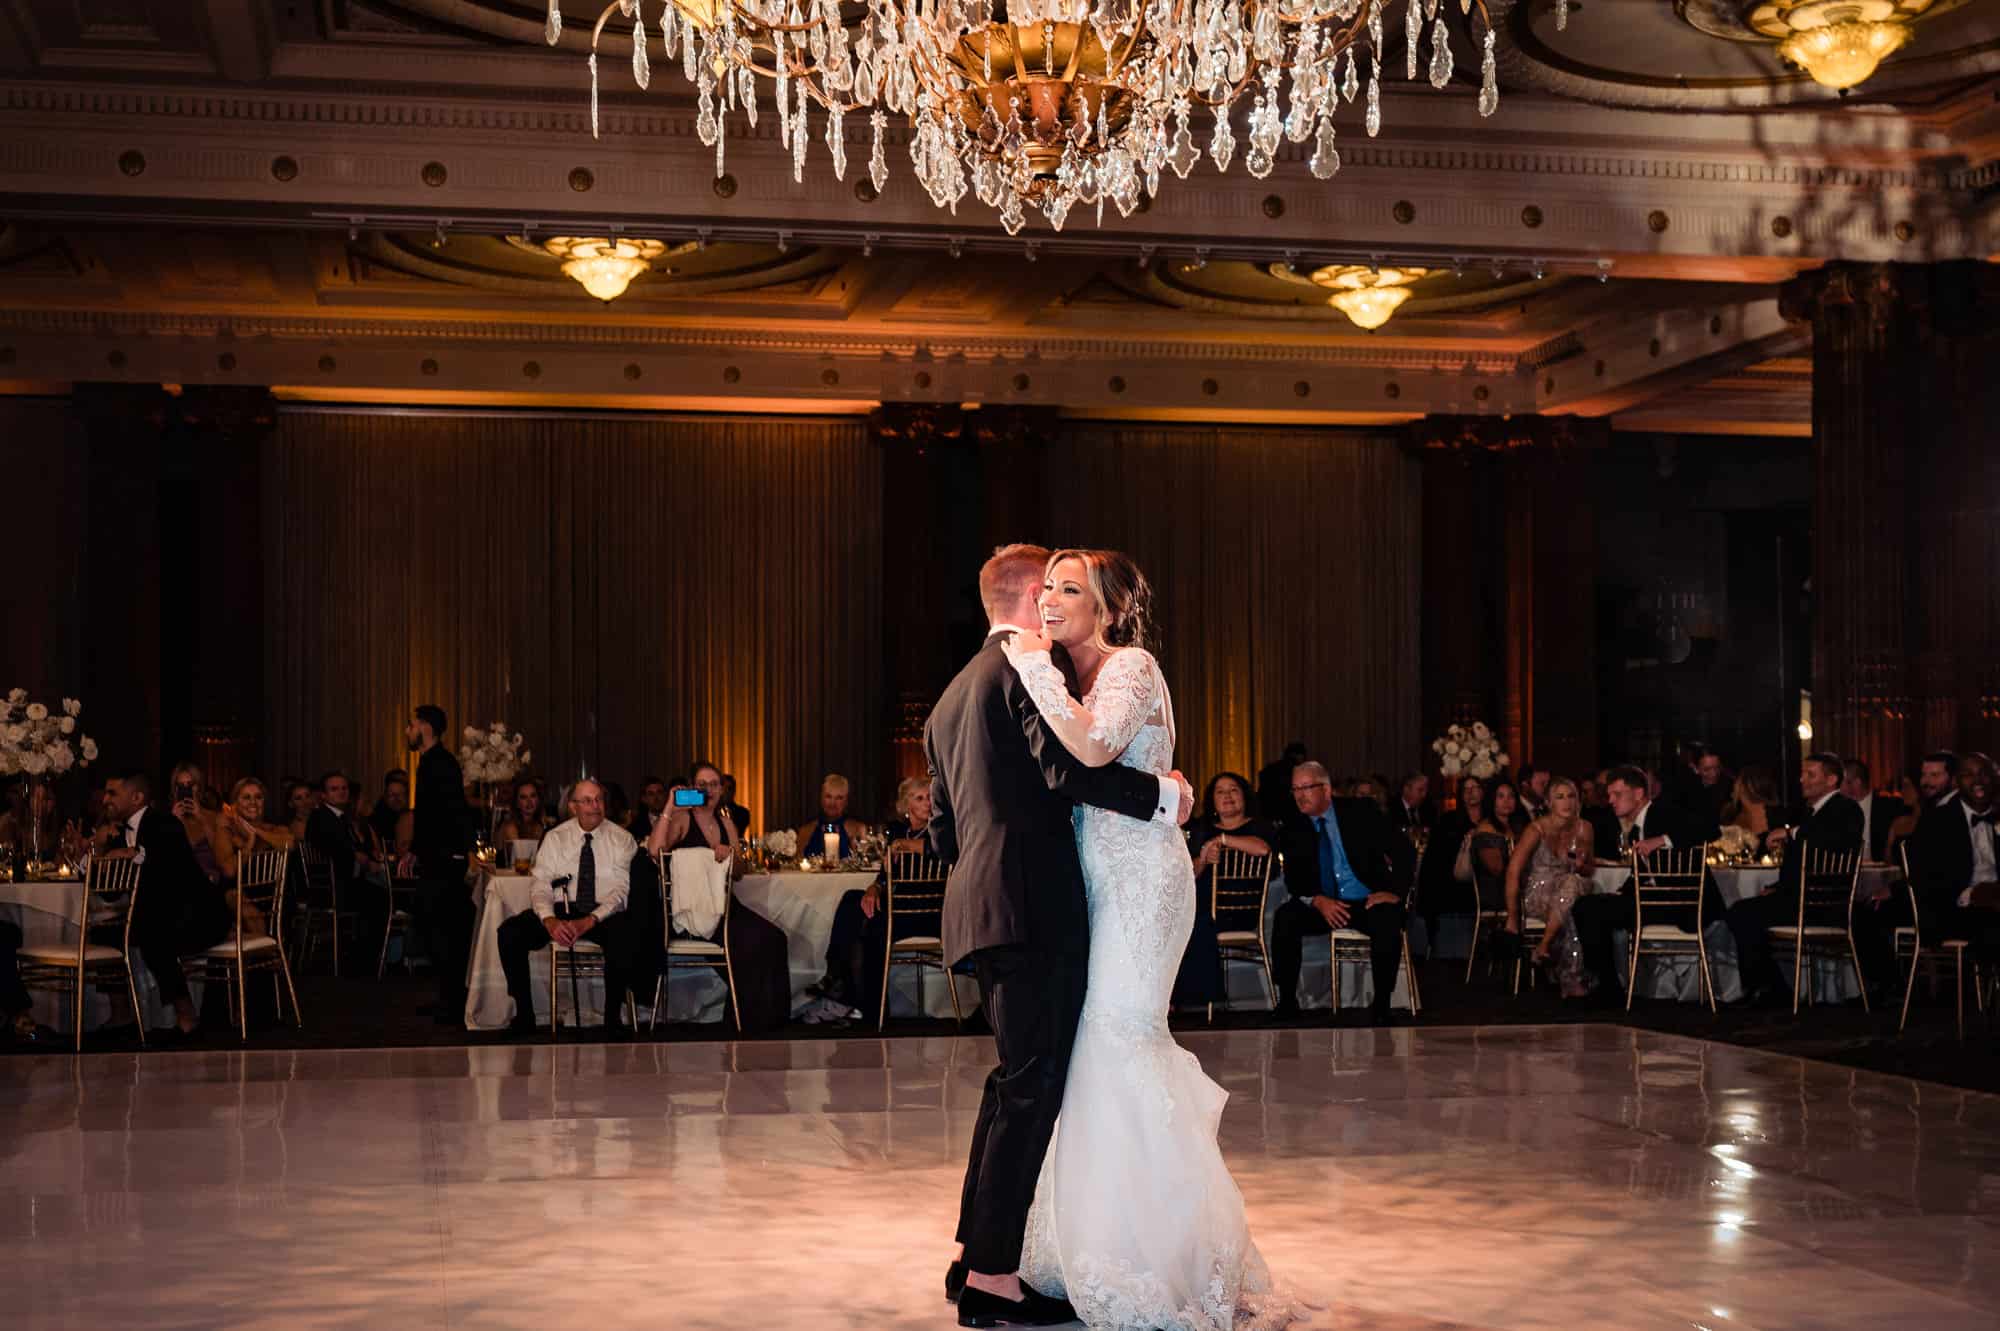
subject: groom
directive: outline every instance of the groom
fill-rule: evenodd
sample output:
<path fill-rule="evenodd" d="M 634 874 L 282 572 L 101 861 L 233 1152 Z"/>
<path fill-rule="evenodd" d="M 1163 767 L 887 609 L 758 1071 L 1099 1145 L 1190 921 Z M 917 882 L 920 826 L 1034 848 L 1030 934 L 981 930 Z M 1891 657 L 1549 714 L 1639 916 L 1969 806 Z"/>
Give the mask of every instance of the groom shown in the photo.
<path fill-rule="evenodd" d="M 925 728 L 925 750 L 933 776 L 930 845 L 952 865 L 944 907 L 943 938 L 947 965 L 970 959 L 1001 1061 L 987 1081 L 973 1135 L 956 1236 L 963 1252 L 946 1273 L 946 1297 L 957 1302 L 960 1326 L 1046 1326 L 1074 1320 L 1069 1304 L 1024 1288 L 1018 1277 L 1026 1220 L 1060 1105 L 1085 990 L 1089 920 L 1071 813 L 1079 802 L 1140 819 L 1184 823 L 1192 809 L 1192 790 L 1177 771 L 1164 779 L 1116 764 L 1093 768 L 1080 763 L 1051 735 L 1001 649 L 1004 638 L 1041 624 L 1037 604 L 1049 551 L 1027 544 L 1000 548 L 979 572 L 979 591 L 991 628 L 984 647 L 942 693 Z"/>

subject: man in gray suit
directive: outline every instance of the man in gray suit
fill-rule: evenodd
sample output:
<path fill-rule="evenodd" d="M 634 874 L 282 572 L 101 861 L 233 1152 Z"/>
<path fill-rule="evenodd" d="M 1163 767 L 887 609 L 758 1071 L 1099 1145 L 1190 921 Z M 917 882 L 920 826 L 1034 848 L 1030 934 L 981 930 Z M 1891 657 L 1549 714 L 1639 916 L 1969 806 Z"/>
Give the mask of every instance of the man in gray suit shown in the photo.
<path fill-rule="evenodd" d="M 1017 1276 L 1028 1210 L 1058 1113 L 1085 990 L 1089 920 L 1070 810 L 1081 802 L 1139 819 L 1184 823 L 1192 810 L 1192 790 L 1177 771 L 1165 779 L 1116 764 L 1092 768 L 1078 761 L 1050 734 L 1000 646 L 1009 635 L 1040 625 L 1038 605 L 1049 551 L 1015 544 L 998 550 L 982 569 L 978 586 L 991 629 L 985 645 L 943 692 L 925 728 L 925 750 L 932 774 L 933 815 L 928 832 L 934 852 L 952 864 L 942 918 L 946 964 L 971 960 L 1001 1061 L 987 1081 L 973 1136 L 957 1234 L 963 1255 L 947 1270 L 946 1296 L 957 1301 L 961 1326 L 1051 1325 L 1074 1319 L 1068 1304 L 1023 1288 Z"/>

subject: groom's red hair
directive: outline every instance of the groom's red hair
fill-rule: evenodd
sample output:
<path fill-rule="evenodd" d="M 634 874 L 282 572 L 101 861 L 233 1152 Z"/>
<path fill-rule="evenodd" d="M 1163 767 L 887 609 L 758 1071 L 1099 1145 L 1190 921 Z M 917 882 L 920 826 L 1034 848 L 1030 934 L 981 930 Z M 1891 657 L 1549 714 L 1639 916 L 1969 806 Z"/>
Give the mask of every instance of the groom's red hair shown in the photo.
<path fill-rule="evenodd" d="M 981 569 L 978 580 L 979 595 L 989 622 L 997 622 L 1003 612 L 1015 606 L 1023 596 L 1038 593 L 1043 584 L 1050 551 L 1038 545 L 1020 543 L 999 547 Z"/>

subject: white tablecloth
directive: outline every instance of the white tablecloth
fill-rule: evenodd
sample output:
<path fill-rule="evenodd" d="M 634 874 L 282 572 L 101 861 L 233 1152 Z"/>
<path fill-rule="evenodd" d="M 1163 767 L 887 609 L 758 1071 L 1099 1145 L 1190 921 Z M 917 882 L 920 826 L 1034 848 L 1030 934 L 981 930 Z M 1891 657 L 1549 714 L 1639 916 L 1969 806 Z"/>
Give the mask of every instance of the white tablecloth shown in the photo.
<path fill-rule="evenodd" d="M 787 935 L 790 984 L 795 1006 L 805 999 L 805 989 L 822 978 L 834 914 L 844 893 L 865 888 L 877 878 L 873 872 L 837 873 L 748 874 L 734 883 L 735 899 L 779 927 Z M 468 969 L 465 1022 L 468 1029 L 501 1029 L 513 1018 L 514 1008 L 500 965 L 496 933 L 504 920 L 530 907 L 528 875 L 485 873 L 472 888 L 479 908 Z M 676 972 L 669 988 L 663 1021 L 726 1021 L 726 985 L 714 972 L 692 969 Z M 909 1017 L 918 1011 L 917 967 L 896 967 L 891 976 L 890 1014 Z M 944 977 L 928 967 L 923 972 L 922 1012 L 931 1016 L 951 1016 L 952 1008 Z M 549 949 L 530 954 L 538 1021 L 545 1022 Z M 601 1021 L 602 982 L 589 980 L 581 986 L 585 1025 Z M 958 980 L 959 1005 L 968 1013 L 979 1005 L 975 984 L 963 976 Z M 650 1012 L 650 992 L 639 995 L 643 1015 Z M 565 1014 L 571 1000 L 565 983 Z"/>
<path fill-rule="evenodd" d="M 22 929 L 24 945 L 75 944 L 84 894 L 81 880 L 0 882 L 0 915 Z M 85 994 L 85 1030 L 131 1019 L 128 1002 L 122 992 L 114 996 L 88 987 Z M 67 1034 L 73 1030 L 71 998 L 52 990 L 36 989 L 30 991 L 37 1023 Z M 131 958 L 139 998 L 149 1028 L 165 1025 L 171 1020 L 171 1008 L 161 1003 L 154 981 L 135 951 Z M 199 1001 L 200 985 L 190 986 Z"/>

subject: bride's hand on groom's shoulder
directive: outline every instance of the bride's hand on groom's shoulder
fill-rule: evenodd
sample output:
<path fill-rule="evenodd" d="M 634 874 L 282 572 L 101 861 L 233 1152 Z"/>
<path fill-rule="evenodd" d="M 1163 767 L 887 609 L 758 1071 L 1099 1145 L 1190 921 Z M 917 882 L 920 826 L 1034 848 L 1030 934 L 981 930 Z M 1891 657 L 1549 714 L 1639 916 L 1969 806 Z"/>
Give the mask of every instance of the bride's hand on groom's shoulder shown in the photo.
<path fill-rule="evenodd" d="M 1038 652 L 1051 654 L 1053 646 L 1052 640 L 1044 629 L 1038 629 L 1031 632 L 1024 630 L 1005 640 L 1002 647 L 1010 659 L 1016 661 L 1029 654 Z"/>

